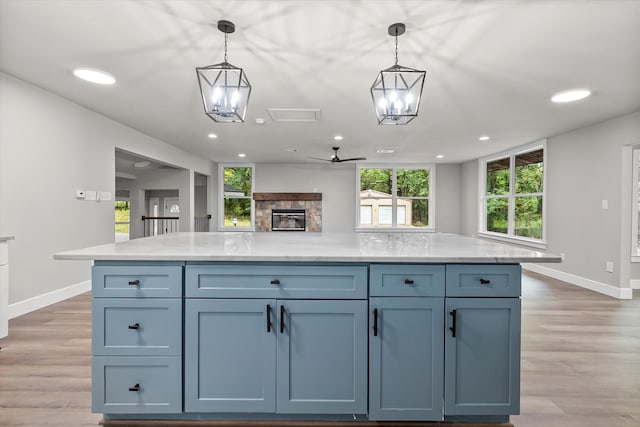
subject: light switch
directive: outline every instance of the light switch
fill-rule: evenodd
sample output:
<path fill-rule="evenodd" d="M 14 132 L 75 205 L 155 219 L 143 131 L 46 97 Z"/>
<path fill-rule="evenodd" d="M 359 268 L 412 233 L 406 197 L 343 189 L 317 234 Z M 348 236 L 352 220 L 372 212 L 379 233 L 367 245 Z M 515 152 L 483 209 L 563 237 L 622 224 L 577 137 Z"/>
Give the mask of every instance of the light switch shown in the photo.
<path fill-rule="evenodd" d="M 99 192 L 99 200 L 102 201 L 108 201 L 112 200 L 111 196 L 112 196 L 111 192 Z"/>
<path fill-rule="evenodd" d="M 602 208 L 603 210 L 607 210 L 608 208 L 608 200 L 604 199 L 603 199 L 601 203 Z"/>
<path fill-rule="evenodd" d="M 81 199 L 85 199 L 86 195 L 84 190 L 76 190 L 76 198 Z"/>
<path fill-rule="evenodd" d="M 97 199 L 97 192 L 95 191 L 85 191 L 85 196 L 86 194 L 85 200 L 90 201 L 96 201 Z"/>

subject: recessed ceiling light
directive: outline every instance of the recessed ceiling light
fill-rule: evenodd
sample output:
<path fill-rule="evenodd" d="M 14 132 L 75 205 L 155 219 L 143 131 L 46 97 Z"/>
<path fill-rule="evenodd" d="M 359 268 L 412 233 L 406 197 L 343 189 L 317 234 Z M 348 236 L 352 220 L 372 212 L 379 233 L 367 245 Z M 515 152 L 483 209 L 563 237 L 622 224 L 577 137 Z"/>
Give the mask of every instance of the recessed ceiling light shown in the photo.
<path fill-rule="evenodd" d="M 482 136 L 478 138 L 481 141 L 486 141 L 490 140 L 490 137 L 485 135 L 486 136 Z"/>
<path fill-rule="evenodd" d="M 240 153 L 239 152 L 238 157 L 243 158 L 247 157 L 246 156 L 246 154 L 244 153 Z"/>
<path fill-rule="evenodd" d="M 260 125 L 264 125 L 265 123 L 265 119 L 263 118 L 256 118 L 255 121 L 256 124 Z"/>
<path fill-rule="evenodd" d="M 444 158 L 444 155 L 440 154 L 435 156 L 437 157 L 436 158 L 440 159 Z"/>
<path fill-rule="evenodd" d="M 216 139 L 217 137 L 217 135 L 213 133 L 210 133 L 206 136 L 208 136 L 208 138 L 212 139 Z"/>
<path fill-rule="evenodd" d="M 297 152 L 297 148 L 288 148 L 284 150 L 287 152 Z"/>
<path fill-rule="evenodd" d="M 376 153 L 381 154 L 390 154 L 395 152 L 395 149 L 378 149 L 376 152 Z"/>
<path fill-rule="evenodd" d="M 133 163 L 133 167 L 138 168 L 144 168 L 150 165 L 150 162 L 148 161 L 140 161 Z"/>
<path fill-rule="evenodd" d="M 555 103 L 562 103 L 571 102 L 579 100 L 586 98 L 591 95 L 591 90 L 583 88 L 579 88 L 577 89 L 573 89 L 561 91 L 556 93 L 551 97 L 551 101 Z"/>
<path fill-rule="evenodd" d="M 334 138 L 334 140 L 340 141 L 338 140 L 343 140 L 343 136 L 339 135 L 335 135 Z"/>
<path fill-rule="evenodd" d="M 116 80 L 114 76 L 106 72 L 100 70 L 87 68 L 77 68 L 79 69 L 74 69 L 73 74 L 77 77 L 84 80 L 94 83 L 104 85 L 109 85 L 114 84 Z"/>

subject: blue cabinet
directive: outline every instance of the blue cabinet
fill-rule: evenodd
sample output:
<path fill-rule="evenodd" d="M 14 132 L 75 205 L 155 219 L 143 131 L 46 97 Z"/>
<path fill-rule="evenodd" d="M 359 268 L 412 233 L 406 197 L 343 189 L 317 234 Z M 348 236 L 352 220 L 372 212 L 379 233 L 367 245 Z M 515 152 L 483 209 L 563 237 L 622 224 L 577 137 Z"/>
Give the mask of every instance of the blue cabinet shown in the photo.
<path fill-rule="evenodd" d="M 275 412 L 276 318 L 276 301 L 255 299 L 188 299 L 185 304 L 185 412 Z"/>
<path fill-rule="evenodd" d="M 185 412 L 228 412 L 302 414 L 307 413 L 322 414 L 366 413 L 367 385 L 366 301 L 230 299 L 188 299 L 186 303 L 185 334 Z"/>
<path fill-rule="evenodd" d="M 374 420 L 403 420 L 438 421 L 442 419 L 442 414 L 444 355 L 442 345 L 444 337 L 443 298 L 403 298 L 383 297 L 370 299 L 369 342 L 370 351 L 369 368 L 369 419 Z"/>
<path fill-rule="evenodd" d="M 445 339 L 445 379 L 445 415 L 507 415 L 519 413 L 520 355 L 520 321 L 521 307 L 519 298 L 448 298 L 446 304 L 448 332 Z"/>
<path fill-rule="evenodd" d="M 278 302 L 277 379 L 277 412 L 293 414 L 365 414 L 367 410 L 367 302 L 355 300 L 286 300 Z"/>

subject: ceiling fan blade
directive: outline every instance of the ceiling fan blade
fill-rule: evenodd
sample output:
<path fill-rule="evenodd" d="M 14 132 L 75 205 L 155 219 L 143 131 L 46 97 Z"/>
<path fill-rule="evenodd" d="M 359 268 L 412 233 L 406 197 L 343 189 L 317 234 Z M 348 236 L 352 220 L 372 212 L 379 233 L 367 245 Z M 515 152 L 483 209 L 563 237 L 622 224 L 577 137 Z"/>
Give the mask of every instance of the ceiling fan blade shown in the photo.
<path fill-rule="evenodd" d="M 338 162 L 353 161 L 366 160 L 366 157 L 358 157 L 354 158 L 352 158 L 340 159 L 336 161 Z"/>
<path fill-rule="evenodd" d="M 313 157 L 307 157 L 307 158 L 316 160 L 325 161 L 331 162 L 335 160 L 330 159 L 326 159 Z"/>

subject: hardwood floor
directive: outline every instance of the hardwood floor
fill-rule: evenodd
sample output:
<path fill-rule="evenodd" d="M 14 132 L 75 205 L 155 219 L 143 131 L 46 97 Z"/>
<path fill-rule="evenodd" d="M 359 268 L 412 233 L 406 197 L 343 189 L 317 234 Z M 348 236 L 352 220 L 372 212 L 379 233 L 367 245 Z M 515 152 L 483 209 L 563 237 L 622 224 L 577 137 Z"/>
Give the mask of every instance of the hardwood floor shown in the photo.
<path fill-rule="evenodd" d="M 514 427 L 640 427 L 640 295 L 637 290 L 633 300 L 617 300 L 538 275 L 528 273 L 523 275 L 521 415 L 511 417 Z M 91 342 L 90 294 L 85 294 L 9 321 L 11 335 L 0 342 L 0 426 L 96 426 L 102 417 L 90 411 L 90 362 Z"/>

